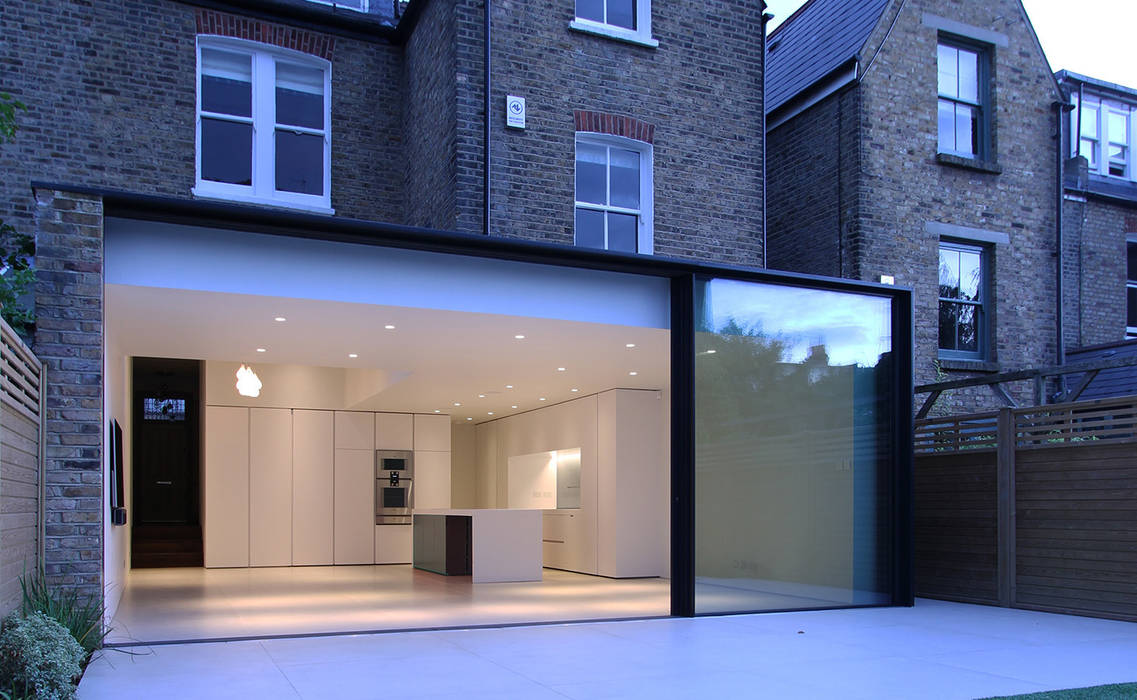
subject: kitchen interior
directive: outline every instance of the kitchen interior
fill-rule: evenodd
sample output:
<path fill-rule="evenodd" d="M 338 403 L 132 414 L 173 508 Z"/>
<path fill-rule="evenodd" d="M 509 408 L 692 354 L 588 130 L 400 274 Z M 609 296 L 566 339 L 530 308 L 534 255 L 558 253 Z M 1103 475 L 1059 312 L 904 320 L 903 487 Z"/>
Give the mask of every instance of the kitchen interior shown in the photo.
<path fill-rule="evenodd" d="M 107 287 L 107 415 L 121 431 L 127 525 L 107 525 L 108 606 L 113 612 L 111 641 L 166 641 L 669 615 L 669 330 L 658 323 L 619 324 L 545 317 L 110 283 Z M 200 533 L 201 565 L 143 564 L 131 552 L 134 517 L 163 484 L 140 485 L 132 453 L 147 421 L 177 420 L 178 411 L 197 418 L 197 479 L 192 489 Z M 198 392 L 165 392 L 162 380 L 137 374 L 148 357 L 194 361 Z M 189 405 L 166 402 L 189 395 Z"/>

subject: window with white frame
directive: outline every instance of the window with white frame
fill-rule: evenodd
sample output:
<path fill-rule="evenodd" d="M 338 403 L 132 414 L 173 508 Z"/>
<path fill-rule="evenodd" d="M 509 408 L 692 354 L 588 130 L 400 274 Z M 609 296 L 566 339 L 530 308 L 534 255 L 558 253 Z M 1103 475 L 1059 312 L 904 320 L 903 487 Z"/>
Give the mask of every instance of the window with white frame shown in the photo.
<path fill-rule="evenodd" d="M 942 153 L 968 158 L 986 159 L 988 92 L 986 82 L 987 53 L 971 45 L 958 44 L 941 39 L 937 48 L 938 90 L 938 151 Z"/>
<path fill-rule="evenodd" d="M 974 245 L 942 241 L 939 248 L 939 355 L 946 358 L 985 359 L 988 344 L 987 333 L 987 288 L 986 278 L 989 265 L 985 248 Z"/>
<path fill-rule="evenodd" d="M 1076 155 L 1084 156 L 1088 160 L 1090 172 L 1115 177 L 1137 180 L 1133 159 L 1134 138 L 1133 125 L 1136 108 L 1125 103 L 1100 98 L 1096 96 L 1086 95 L 1080 105 L 1078 95 L 1074 95 L 1075 110 L 1071 114 L 1071 133 L 1079 133 Z"/>
<path fill-rule="evenodd" d="M 308 0 L 319 4 L 330 5 L 336 8 L 343 8 L 355 10 L 366 13 L 368 10 L 368 0 Z"/>
<path fill-rule="evenodd" d="M 575 19 L 570 23 L 570 27 L 578 30 L 650 46 L 657 46 L 658 42 L 651 37 L 651 13 L 650 0 L 575 0 Z"/>
<path fill-rule="evenodd" d="M 1132 234 L 1127 241 L 1127 330 L 1126 335 L 1130 338 L 1137 338 L 1137 234 Z"/>
<path fill-rule="evenodd" d="M 651 254 L 652 248 L 652 148 L 650 144 L 620 137 L 597 134 L 578 134 L 576 142 L 575 197 L 575 245 L 621 252 Z"/>
<path fill-rule="evenodd" d="M 200 37 L 198 43 L 197 172 L 194 195 L 330 212 L 330 64 L 322 59 L 257 43 L 217 37 Z"/>

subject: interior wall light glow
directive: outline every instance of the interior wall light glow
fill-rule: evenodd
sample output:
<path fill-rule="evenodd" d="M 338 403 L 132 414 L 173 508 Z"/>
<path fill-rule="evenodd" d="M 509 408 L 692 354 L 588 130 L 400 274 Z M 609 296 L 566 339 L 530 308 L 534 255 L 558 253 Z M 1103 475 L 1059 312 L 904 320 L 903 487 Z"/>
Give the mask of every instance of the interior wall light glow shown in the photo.
<path fill-rule="evenodd" d="M 252 368 L 242 363 L 236 374 L 237 381 L 235 386 L 240 395 L 254 398 L 259 396 L 263 384 Z"/>

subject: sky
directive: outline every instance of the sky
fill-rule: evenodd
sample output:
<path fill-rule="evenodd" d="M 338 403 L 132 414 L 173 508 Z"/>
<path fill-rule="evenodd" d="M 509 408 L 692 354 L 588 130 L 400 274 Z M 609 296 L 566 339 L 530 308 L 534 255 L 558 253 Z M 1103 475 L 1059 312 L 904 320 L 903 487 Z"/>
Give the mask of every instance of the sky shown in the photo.
<path fill-rule="evenodd" d="M 1082 0 L 1076 3 L 1060 0 L 1022 0 L 1053 70 L 1066 70 L 1137 89 L 1137 60 L 1133 53 L 1133 29 L 1137 24 L 1137 0 Z M 804 0 L 767 0 L 768 11 L 776 16 L 769 26 L 771 31 L 782 20 L 803 4 Z"/>

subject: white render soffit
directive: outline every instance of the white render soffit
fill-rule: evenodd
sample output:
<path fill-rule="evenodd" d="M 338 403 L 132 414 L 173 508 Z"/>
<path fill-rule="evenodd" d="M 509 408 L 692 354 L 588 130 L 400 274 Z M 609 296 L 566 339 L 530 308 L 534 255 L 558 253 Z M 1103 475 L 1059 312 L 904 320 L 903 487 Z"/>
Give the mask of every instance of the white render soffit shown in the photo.
<path fill-rule="evenodd" d="M 1009 37 L 1005 34 L 984 28 L 966 24 L 958 21 L 942 17 L 929 13 L 924 13 L 922 17 L 922 24 L 936 30 L 1001 47 L 1009 47 Z"/>
<path fill-rule="evenodd" d="M 925 225 L 925 232 L 942 237 L 995 244 L 1009 244 L 1009 237 L 1006 233 L 932 221 L 928 221 Z"/>

